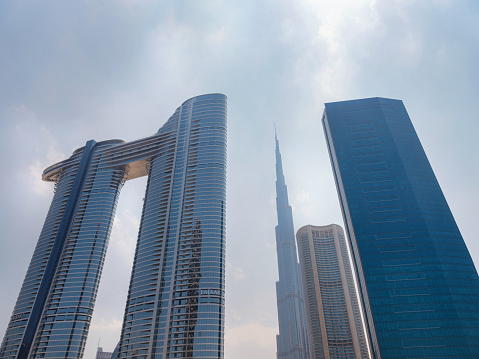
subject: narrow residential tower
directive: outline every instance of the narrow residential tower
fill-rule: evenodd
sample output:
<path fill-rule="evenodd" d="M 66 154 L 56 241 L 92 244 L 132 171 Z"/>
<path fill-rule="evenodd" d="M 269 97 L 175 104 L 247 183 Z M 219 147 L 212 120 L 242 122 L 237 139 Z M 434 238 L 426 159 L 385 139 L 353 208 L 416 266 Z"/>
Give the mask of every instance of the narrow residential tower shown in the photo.
<path fill-rule="evenodd" d="M 333 224 L 326 226 L 316 226 L 308 225 L 299 229 L 296 235 L 298 246 L 307 324 L 310 353 L 310 358 L 321 359 L 331 358 L 340 359 L 369 359 L 368 351 L 355 287 L 344 233 L 342 228 L 338 225 Z"/>

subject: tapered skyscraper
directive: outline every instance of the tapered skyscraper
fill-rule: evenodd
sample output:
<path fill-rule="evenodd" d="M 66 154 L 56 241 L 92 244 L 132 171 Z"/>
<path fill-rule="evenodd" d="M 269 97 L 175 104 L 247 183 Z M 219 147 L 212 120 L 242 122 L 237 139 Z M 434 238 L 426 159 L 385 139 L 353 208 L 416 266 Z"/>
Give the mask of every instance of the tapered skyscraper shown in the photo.
<path fill-rule="evenodd" d="M 118 354 L 120 358 L 223 358 L 224 306 L 226 150 L 226 97 L 220 93 L 193 97 L 182 104 L 155 135 L 127 143 L 117 140 L 99 142 L 89 141 L 69 158 L 46 169 L 42 179 L 55 183 L 55 193 L 2 344 L 0 358 L 59 358 L 82 358 L 120 189 L 125 181 L 144 176 L 148 179 Z"/>
<path fill-rule="evenodd" d="M 277 335 L 277 359 L 305 359 L 309 358 L 307 341 L 304 309 L 299 268 L 296 249 L 295 236 L 291 206 L 289 205 L 287 189 L 283 173 L 281 155 L 279 149 L 279 143 L 275 135 L 276 147 L 276 191 L 277 195 L 276 200 L 277 208 L 278 224 L 276 227 L 276 243 L 278 262 L 279 280 L 276 284 L 279 330 L 279 335 Z"/>
<path fill-rule="evenodd" d="M 323 124 L 340 201 L 358 275 L 360 293 L 365 310 L 366 328 L 371 339 L 373 358 L 393 359 L 414 358 L 420 359 L 479 358 L 479 278 L 473 262 L 402 101 L 380 98 L 327 103 L 323 117 Z"/>

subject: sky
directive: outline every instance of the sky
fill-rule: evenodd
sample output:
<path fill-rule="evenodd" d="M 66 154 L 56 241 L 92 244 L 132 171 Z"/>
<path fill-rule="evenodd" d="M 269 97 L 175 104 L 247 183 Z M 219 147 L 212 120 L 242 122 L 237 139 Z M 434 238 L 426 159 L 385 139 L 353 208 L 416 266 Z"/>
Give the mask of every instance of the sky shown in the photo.
<path fill-rule="evenodd" d="M 343 223 L 320 120 L 325 102 L 380 96 L 403 100 L 474 261 L 479 266 L 479 244 L 477 230 L 479 168 L 478 113 L 479 83 L 479 2 L 463 0 L 228 0 L 134 0 L 71 1 L 5 0 L 0 2 L 0 158 L 6 173 L 0 177 L 0 332 L 3 336 L 53 195 L 53 184 L 40 181 L 44 168 L 65 158 L 90 139 L 103 140 L 118 138 L 129 141 L 153 135 L 185 100 L 196 95 L 218 92 L 228 95 L 228 151 L 225 358 L 275 359 L 277 322 L 275 286 L 277 270 L 274 228 L 277 223 L 275 203 L 274 123 L 277 129 L 296 230 L 307 224 L 323 225 Z M 119 338 L 146 181 L 142 178 L 126 182 L 120 197 L 84 358 L 93 359 L 99 342 L 105 351 L 112 351 Z"/>

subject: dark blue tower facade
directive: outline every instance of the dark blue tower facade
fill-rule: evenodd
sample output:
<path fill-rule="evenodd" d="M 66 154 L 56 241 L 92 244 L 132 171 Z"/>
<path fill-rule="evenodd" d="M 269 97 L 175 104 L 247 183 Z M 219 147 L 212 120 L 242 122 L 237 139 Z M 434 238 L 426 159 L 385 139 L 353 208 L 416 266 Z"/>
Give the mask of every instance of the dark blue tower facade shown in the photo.
<path fill-rule="evenodd" d="M 288 201 L 288 195 L 283 173 L 281 155 L 279 149 L 279 143 L 276 137 L 276 191 L 277 195 L 276 199 L 277 207 L 278 224 L 276 227 L 276 242 L 278 261 L 279 280 L 276 284 L 279 330 L 279 335 L 277 335 L 277 359 L 305 359 L 309 358 L 306 331 L 306 327 L 299 266 L 297 256 L 294 228 L 292 214 L 292 209 Z"/>
<path fill-rule="evenodd" d="M 367 331 L 370 338 L 374 358 L 472 358 L 479 358 L 479 278 L 472 260 L 402 101 L 379 98 L 327 103 L 322 120 L 347 232 L 353 252 L 353 259 L 358 276 L 360 291 L 365 313 Z"/>

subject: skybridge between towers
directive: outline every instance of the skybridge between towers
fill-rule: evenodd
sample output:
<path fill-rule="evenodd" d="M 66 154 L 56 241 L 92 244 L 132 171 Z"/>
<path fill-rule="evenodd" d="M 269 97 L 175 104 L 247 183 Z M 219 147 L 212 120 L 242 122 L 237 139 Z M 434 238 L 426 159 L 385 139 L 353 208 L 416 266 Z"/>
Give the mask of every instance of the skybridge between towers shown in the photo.
<path fill-rule="evenodd" d="M 151 160 L 156 156 L 161 153 L 168 144 L 168 140 L 172 134 L 155 134 L 155 135 L 126 143 L 125 141 L 116 139 L 99 142 L 96 146 L 110 145 L 114 143 L 115 147 L 106 149 L 101 160 L 101 167 L 114 169 L 123 171 L 124 175 L 123 179 L 124 181 L 147 176 Z M 42 180 L 49 182 L 56 182 L 63 170 L 73 165 L 74 161 L 71 157 L 69 159 L 59 162 L 45 169 L 42 175 Z M 81 147 L 72 153 L 75 154 L 83 151 L 85 147 Z M 169 143 L 170 147 L 175 145 Z"/>

